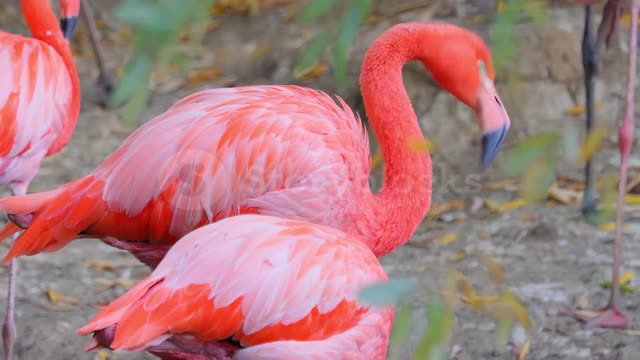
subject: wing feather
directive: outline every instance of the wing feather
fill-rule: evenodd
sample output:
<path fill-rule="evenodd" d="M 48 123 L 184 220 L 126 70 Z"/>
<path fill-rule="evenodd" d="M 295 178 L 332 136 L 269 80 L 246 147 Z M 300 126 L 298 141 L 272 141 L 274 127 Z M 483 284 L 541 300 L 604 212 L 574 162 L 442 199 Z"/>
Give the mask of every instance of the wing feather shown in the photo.
<path fill-rule="evenodd" d="M 361 287 L 376 281 L 385 281 L 387 277 L 376 258 L 366 245 L 336 229 L 307 223 L 259 215 L 241 215 L 199 228 L 186 236 L 174 246 L 150 276 L 104 309 L 87 325 L 78 331 L 83 335 L 117 324 L 112 347 L 132 350 L 145 347 L 170 333 L 188 333 L 204 341 L 219 340 L 232 336 L 247 346 L 278 340 L 320 340 L 348 330 L 373 309 L 356 301 L 356 293 Z"/>

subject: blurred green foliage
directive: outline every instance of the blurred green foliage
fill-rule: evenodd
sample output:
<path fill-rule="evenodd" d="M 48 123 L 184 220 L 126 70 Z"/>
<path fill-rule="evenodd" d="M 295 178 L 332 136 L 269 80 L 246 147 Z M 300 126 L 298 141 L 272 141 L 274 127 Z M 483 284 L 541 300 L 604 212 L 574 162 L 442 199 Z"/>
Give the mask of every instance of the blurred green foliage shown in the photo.
<path fill-rule="evenodd" d="M 333 70 L 338 87 L 344 86 L 347 79 L 349 54 L 360 26 L 366 18 L 371 10 L 372 0 L 349 0 L 338 2 L 334 0 L 313 0 L 305 9 L 301 15 L 301 20 L 303 24 L 309 23 L 322 17 L 330 16 L 330 14 L 340 13 L 341 7 L 343 15 L 337 28 L 327 29 L 323 30 L 312 39 L 309 46 L 296 65 L 296 71 L 301 72 L 315 65 L 322 53 L 331 42 L 333 47 L 333 55 L 332 60 Z"/>
<path fill-rule="evenodd" d="M 520 42 L 517 38 L 514 29 L 515 25 L 524 20 L 529 20 L 538 25 L 546 23 L 546 2 L 542 0 L 498 0 L 500 13 L 493 25 L 491 30 L 492 44 L 492 52 L 494 64 L 497 69 L 502 68 L 506 63 L 514 58 L 520 49 Z"/>
<path fill-rule="evenodd" d="M 134 34 L 134 53 L 117 85 L 111 101 L 112 105 L 117 106 L 126 104 L 123 116 L 123 123 L 128 126 L 134 125 L 140 113 L 144 110 L 149 94 L 149 83 L 151 72 L 153 67 L 166 64 L 177 59 L 179 54 L 174 50 L 180 34 L 187 24 L 192 27 L 195 42 L 199 41 L 204 32 L 209 8 L 214 4 L 215 0 L 123 0 L 115 10 L 115 17 L 131 26 Z"/>
<path fill-rule="evenodd" d="M 496 322 L 495 350 L 504 349 L 509 337 L 511 329 L 517 324 L 526 330 L 530 329 L 531 325 L 527 309 L 517 296 L 504 288 L 504 269 L 492 260 L 484 263 L 491 280 L 491 284 L 484 284 L 483 289 L 493 288 L 497 295 L 478 294 L 468 279 L 460 271 L 451 271 L 441 288 L 434 289 L 433 285 L 428 286 L 431 290 L 418 290 L 417 282 L 412 280 L 392 278 L 387 282 L 376 283 L 361 290 L 359 294 L 360 300 L 374 306 L 394 305 L 396 309 L 387 358 L 391 360 L 406 359 L 409 352 L 415 360 L 447 360 L 450 355 L 451 339 L 454 331 L 456 306 L 464 305 L 481 315 L 488 315 Z M 424 306 L 426 317 L 423 330 L 416 329 L 414 308 L 421 304 Z M 416 344 L 407 344 L 411 335 L 420 335 Z"/>

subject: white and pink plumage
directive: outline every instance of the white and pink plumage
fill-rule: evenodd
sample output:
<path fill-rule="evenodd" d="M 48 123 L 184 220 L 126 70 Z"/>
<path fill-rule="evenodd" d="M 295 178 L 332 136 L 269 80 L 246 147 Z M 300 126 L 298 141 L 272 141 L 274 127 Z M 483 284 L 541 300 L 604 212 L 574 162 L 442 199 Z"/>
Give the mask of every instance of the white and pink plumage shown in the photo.
<path fill-rule="evenodd" d="M 372 307 L 359 301 L 356 294 L 365 286 L 387 280 L 387 276 L 373 253 L 363 242 L 336 229 L 304 222 L 259 215 L 239 215 L 202 227 L 188 234 L 173 246 L 152 274 L 102 310 L 86 325 L 77 332 L 82 335 L 96 333 L 86 349 L 95 349 L 101 346 L 130 351 L 147 351 L 164 359 L 347 359 L 385 360 L 393 315 L 392 307 Z"/>
<path fill-rule="evenodd" d="M 80 83 L 67 38 L 73 31 L 79 8 L 79 0 L 60 0 L 62 17 L 60 25 L 48 0 L 21 0 L 23 15 L 32 34 L 32 38 L 0 31 L 0 103 L 0 186 L 8 185 L 13 195 L 24 195 L 40 167 L 40 163 L 45 157 L 60 152 L 71 138 L 80 110 Z M 7 310 L 2 331 L 6 358 L 11 359 L 16 335 L 14 315 L 16 266 L 12 261 L 9 271 Z"/>

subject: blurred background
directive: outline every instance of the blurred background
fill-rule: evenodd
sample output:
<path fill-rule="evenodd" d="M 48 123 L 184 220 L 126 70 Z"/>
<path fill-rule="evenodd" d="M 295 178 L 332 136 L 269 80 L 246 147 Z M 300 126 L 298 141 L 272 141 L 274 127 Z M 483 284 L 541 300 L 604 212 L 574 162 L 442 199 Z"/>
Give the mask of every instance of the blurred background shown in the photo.
<path fill-rule="evenodd" d="M 618 164 L 617 125 L 622 118 L 626 81 L 628 13 L 624 15 L 611 47 L 601 51 L 601 69 L 596 86 L 596 136 L 584 145 L 584 87 L 580 47 L 585 9 L 565 1 L 425 0 L 314 0 L 241 0 L 197 1 L 87 0 L 104 58 L 104 65 L 114 80 L 112 93 L 97 84 L 99 73 L 85 17 L 81 18 L 71 43 L 82 84 L 82 112 L 72 139 L 62 153 L 46 159 L 29 192 L 49 190 L 91 171 L 138 126 L 158 115 L 183 96 L 206 88 L 260 84 L 298 84 L 337 94 L 365 118 L 357 80 L 365 50 L 377 36 L 395 23 L 411 21 L 446 21 L 466 27 L 480 34 L 492 49 L 497 69 L 496 85 L 513 123 L 501 155 L 490 169 L 479 168 L 479 132 L 472 112 L 438 87 L 420 64 L 409 64 L 404 70 L 404 82 L 431 148 L 434 168 L 432 209 L 408 245 L 381 259 L 390 276 L 417 280 L 417 291 L 405 301 L 409 310 L 401 312 L 399 330 L 397 359 L 410 359 L 417 345 L 439 343 L 456 359 L 639 359 L 640 351 L 639 332 L 590 329 L 559 312 L 563 308 L 595 308 L 605 305 L 611 264 L 610 249 L 613 232 L 611 213 Z M 73 332 L 97 312 L 96 306 L 109 302 L 149 272 L 132 258 L 97 241 L 76 242 L 61 251 L 20 260 L 17 310 L 19 359 L 152 359 L 144 354 L 83 353 L 82 347 L 87 341 Z M 639 218 L 640 159 L 632 154 L 623 247 L 623 307 L 637 329 L 638 302 L 634 274 L 640 266 Z M 431 301 L 431 294 L 442 292 L 451 281 L 451 271 L 456 271 L 455 284 L 465 298 L 508 294 L 516 304 L 501 313 L 490 306 L 457 306 L 451 315 L 454 322 L 426 322 L 427 315 L 446 311 Z M 592 155 L 603 214 L 595 225 L 580 217 L 583 160 Z M 0 29 L 28 35 L 17 0 L 9 0 L 0 5 Z M 378 166 L 371 175 L 372 187 L 380 188 L 382 168 Z M 423 335 L 428 324 L 439 329 L 428 341 Z M 371 133 L 372 155 L 378 147 Z M 6 279 L 6 268 L 0 268 L 0 279 Z M 0 298 L 5 299 L 5 285 L 1 285 Z M 530 328 L 518 325 L 530 321 Z"/>

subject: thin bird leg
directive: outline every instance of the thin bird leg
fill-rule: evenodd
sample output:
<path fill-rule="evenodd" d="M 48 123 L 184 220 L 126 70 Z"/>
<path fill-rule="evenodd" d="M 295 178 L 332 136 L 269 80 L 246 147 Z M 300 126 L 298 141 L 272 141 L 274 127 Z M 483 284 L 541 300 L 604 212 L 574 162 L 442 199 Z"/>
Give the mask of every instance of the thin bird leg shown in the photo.
<path fill-rule="evenodd" d="M 613 247 L 613 262 L 610 300 L 607 306 L 599 311 L 596 316 L 580 316 L 579 319 L 585 321 L 590 326 L 624 328 L 629 324 L 626 317 L 619 309 L 619 268 L 621 261 L 621 238 L 627 180 L 628 163 L 631 150 L 634 127 L 634 98 L 636 63 L 638 17 L 640 10 L 640 0 L 633 0 L 631 12 L 631 23 L 629 41 L 628 84 L 625 106 L 625 117 L 618 131 L 620 156 L 618 196 L 617 202 L 615 235 Z"/>
<path fill-rule="evenodd" d="M 598 72 L 598 51 L 596 41 L 592 32 L 591 25 L 593 14 L 593 10 L 590 4 L 585 7 L 585 23 L 582 44 L 582 60 L 584 72 L 586 103 L 586 137 L 590 134 L 593 126 L 594 108 L 594 88 L 595 78 Z M 591 158 L 585 163 L 585 187 L 583 195 L 581 210 L 583 215 L 589 219 L 596 214 L 597 208 L 593 186 L 593 179 Z"/>
<path fill-rule="evenodd" d="M 88 29 L 90 41 L 98 66 L 99 70 L 98 84 L 104 92 L 105 96 L 110 98 L 114 87 L 113 83 L 114 83 L 113 77 L 106 68 L 104 60 L 104 54 L 102 49 L 95 24 L 93 13 L 88 0 L 82 0 L 81 7 L 81 14 Z"/>
<path fill-rule="evenodd" d="M 17 263 L 15 259 L 9 263 L 8 289 L 7 294 L 7 304 L 5 316 L 2 328 L 2 335 L 5 357 L 6 360 L 12 360 L 14 352 L 13 351 L 14 345 L 17 338 L 17 331 L 14 316 L 16 283 Z M 15 196 L 25 195 L 28 186 L 25 182 L 18 184 L 12 184 L 11 187 L 12 195 Z M 13 234 L 11 240 L 11 245 L 13 245 L 20 234 Z"/>

